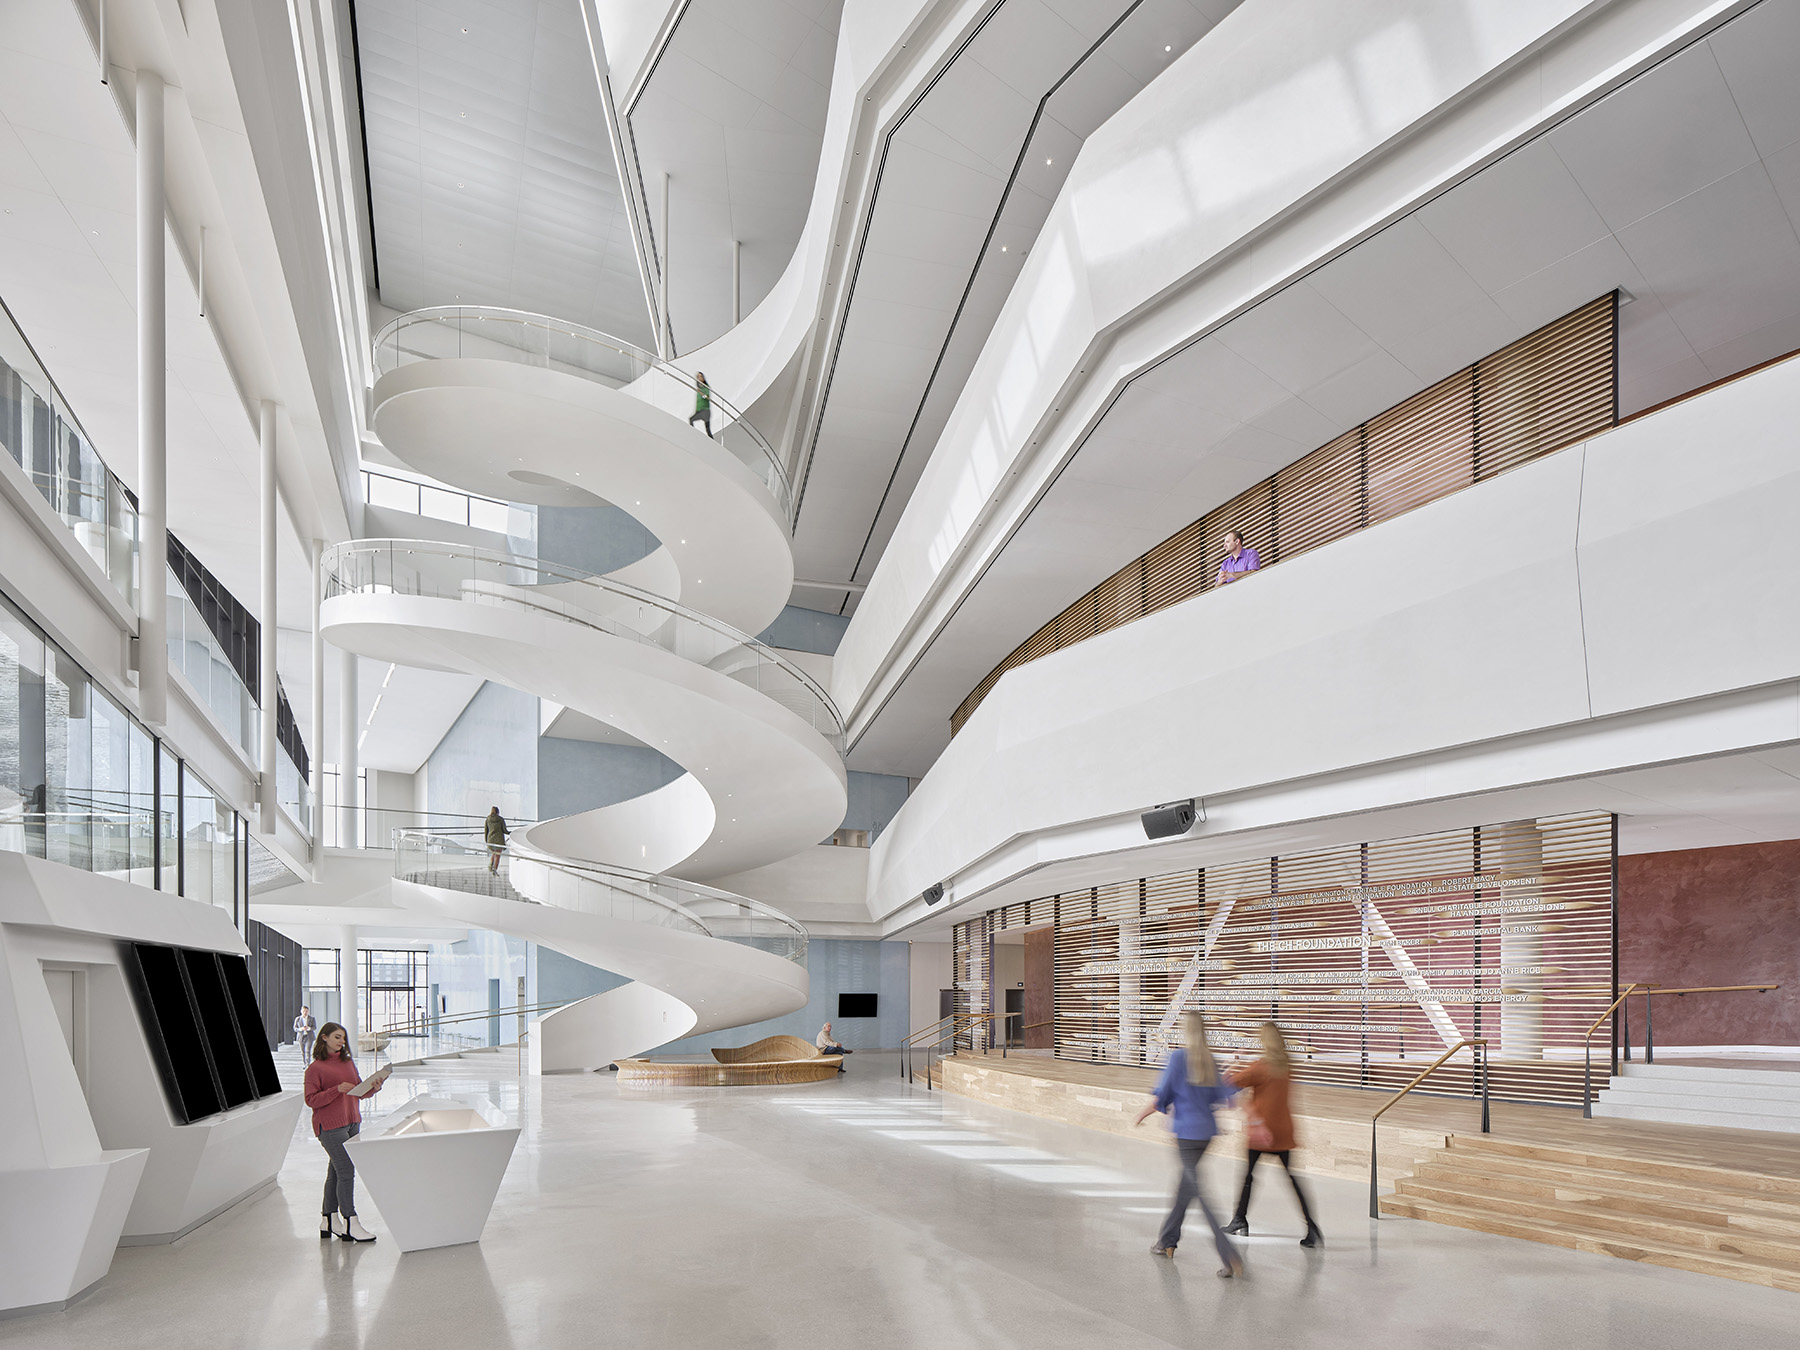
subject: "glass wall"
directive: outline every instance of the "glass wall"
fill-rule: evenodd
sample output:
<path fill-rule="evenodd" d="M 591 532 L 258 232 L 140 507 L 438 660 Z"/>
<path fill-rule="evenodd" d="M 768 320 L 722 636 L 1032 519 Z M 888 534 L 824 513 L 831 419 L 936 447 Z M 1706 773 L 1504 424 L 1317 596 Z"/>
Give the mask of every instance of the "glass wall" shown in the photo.
<path fill-rule="evenodd" d="M 231 910 L 236 921 L 248 888 L 240 858 L 248 825 L 176 755 L 159 742 L 4 597 L 0 595 L 0 848 L 184 895 Z"/>
<path fill-rule="evenodd" d="M 134 498 L 105 466 L 5 307 L 0 302 L 0 443 L 133 608 L 137 607 L 139 522 Z"/>

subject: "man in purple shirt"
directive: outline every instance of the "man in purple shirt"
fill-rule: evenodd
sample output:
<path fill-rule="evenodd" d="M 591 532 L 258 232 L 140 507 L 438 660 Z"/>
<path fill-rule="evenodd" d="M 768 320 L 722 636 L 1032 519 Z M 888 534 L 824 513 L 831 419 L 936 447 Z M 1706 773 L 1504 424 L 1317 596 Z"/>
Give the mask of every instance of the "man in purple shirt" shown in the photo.
<path fill-rule="evenodd" d="M 1260 560 L 1256 549 L 1245 545 L 1242 534 L 1235 529 L 1228 532 L 1226 539 L 1227 553 L 1220 566 L 1217 578 L 1218 584 L 1225 585 L 1239 579 L 1244 575 L 1260 569 Z"/>

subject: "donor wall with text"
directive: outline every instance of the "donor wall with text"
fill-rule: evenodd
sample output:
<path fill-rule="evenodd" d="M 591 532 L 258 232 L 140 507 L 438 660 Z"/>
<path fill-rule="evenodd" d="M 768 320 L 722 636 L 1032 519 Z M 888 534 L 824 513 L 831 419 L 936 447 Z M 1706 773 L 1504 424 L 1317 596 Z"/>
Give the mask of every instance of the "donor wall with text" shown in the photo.
<path fill-rule="evenodd" d="M 1272 1019 L 1285 1030 L 1298 1081 L 1395 1090 L 1460 1040 L 1485 1040 L 1493 1096 L 1579 1104 L 1586 1037 L 1615 997 L 1616 826 L 1611 814 L 1591 813 L 1506 822 L 1139 878 L 1017 903 L 958 925 L 953 940 L 956 1011 L 976 1015 L 990 1010 L 994 935 L 1013 929 L 1054 928 L 1054 1051 L 1060 1059 L 1154 1066 L 1179 1044 L 1181 1013 L 1196 1008 L 1207 1016 L 1210 1044 L 1223 1058 L 1255 1056 L 1259 1024 Z M 1428 1090 L 1447 1093 L 1475 1091 L 1474 1052 L 1465 1049 L 1433 1076 Z M 1605 1024 L 1593 1031 L 1596 1072 L 1611 1065 L 1611 1033 Z M 987 1023 L 972 1015 L 961 1039 L 966 1046 L 985 1040 Z"/>

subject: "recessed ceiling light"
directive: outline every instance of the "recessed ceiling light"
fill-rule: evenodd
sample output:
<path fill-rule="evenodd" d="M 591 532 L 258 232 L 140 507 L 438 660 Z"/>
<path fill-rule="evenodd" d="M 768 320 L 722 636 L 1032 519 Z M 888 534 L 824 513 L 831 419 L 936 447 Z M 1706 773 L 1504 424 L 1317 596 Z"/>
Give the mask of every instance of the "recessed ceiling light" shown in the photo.
<path fill-rule="evenodd" d="M 1003 245 L 1001 249 L 1003 253 L 1007 252 L 1007 246 Z"/>
<path fill-rule="evenodd" d="M 1172 51 L 1172 45 L 1165 45 L 1164 49 L 1166 53 Z M 467 32 L 466 28 L 464 31 Z"/>
<path fill-rule="evenodd" d="M 1047 166 L 1052 165 L 1054 159 L 1046 158 L 1045 162 Z"/>

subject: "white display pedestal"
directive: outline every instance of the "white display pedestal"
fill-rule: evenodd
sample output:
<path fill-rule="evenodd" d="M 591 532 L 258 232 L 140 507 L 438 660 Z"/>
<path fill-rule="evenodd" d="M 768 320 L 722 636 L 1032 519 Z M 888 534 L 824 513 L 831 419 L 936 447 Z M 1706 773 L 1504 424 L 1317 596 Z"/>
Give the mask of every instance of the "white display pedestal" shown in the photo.
<path fill-rule="evenodd" d="M 373 1129 L 345 1143 L 357 1171 L 400 1250 L 406 1252 L 478 1241 L 520 1132 L 491 1102 L 481 1098 L 443 1098 L 418 1096 L 403 1104 Z"/>

